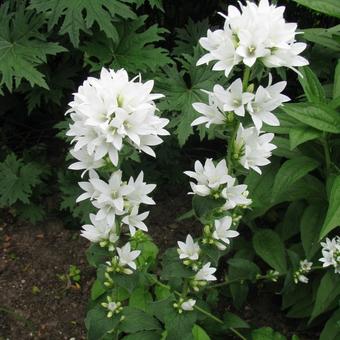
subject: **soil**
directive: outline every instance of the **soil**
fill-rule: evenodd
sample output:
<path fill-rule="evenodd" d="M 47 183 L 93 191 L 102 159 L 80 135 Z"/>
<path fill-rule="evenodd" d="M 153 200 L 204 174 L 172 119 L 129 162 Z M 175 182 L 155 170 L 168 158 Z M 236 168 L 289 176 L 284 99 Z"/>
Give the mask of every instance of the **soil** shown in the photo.
<path fill-rule="evenodd" d="M 0 340 L 51 339 L 79 340 L 86 338 L 84 319 L 91 285 L 95 277 L 95 271 L 86 264 L 85 251 L 89 244 L 86 240 L 79 236 L 79 230 L 71 230 L 59 220 L 52 219 L 42 224 L 34 226 L 13 220 L 9 214 L 0 225 Z M 187 232 L 196 235 L 200 232 L 200 225 L 192 220 L 176 221 L 177 217 L 189 210 L 191 199 L 184 194 L 170 196 L 158 194 L 157 205 L 151 212 L 149 222 L 151 235 L 162 251 L 170 246 L 174 246 L 179 239 L 185 239 Z M 279 308 L 279 304 L 273 301 L 273 294 L 262 290 L 248 302 L 243 311 L 236 311 L 240 316 L 258 327 L 269 326 L 291 337 L 295 330 L 294 324 L 285 318 Z M 78 285 L 69 281 L 65 277 L 71 264 L 79 267 L 81 277 Z M 311 340 L 318 338 L 312 334 L 299 338 Z"/>

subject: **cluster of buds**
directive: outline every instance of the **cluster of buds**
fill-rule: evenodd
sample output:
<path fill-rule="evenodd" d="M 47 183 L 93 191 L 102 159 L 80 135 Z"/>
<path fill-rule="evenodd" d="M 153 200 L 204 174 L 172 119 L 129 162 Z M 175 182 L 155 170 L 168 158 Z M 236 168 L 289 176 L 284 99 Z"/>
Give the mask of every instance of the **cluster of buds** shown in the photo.
<path fill-rule="evenodd" d="M 307 274 L 311 271 L 313 263 L 308 261 L 306 258 L 305 260 L 301 261 L 300 260 L 300 265 L 298 270 L 293 273 L 293 279 L 295 284 L 297 284 L 300 282 L 304 283 L 308 283 L 309 281 L 308 277 L 305 275 Z"/>
<path fill-rule="evenodd" d="M 107 302 L 100 303 L 102 304 L 100 305 L 108 310 L 107 315 L 108 318 L 110 318 L 115 314 L 119 314 L 122 310 L 123 308 L 121 302 L 114 302 L 111 296 L 107 296 Z M 124 318 L 123 315 L 122 318 Z"/>

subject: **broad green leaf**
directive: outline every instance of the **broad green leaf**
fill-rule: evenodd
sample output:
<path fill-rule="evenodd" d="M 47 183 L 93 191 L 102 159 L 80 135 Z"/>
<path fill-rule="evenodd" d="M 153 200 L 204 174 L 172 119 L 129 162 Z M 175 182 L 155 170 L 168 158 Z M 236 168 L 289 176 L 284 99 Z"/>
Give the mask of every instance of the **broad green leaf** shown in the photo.
<path fill-rule="evenodd" d="M 311 158 L 305 156 L 301 156 L 301 157 L 288 160 L 282 164 L 277 174 L 276 174 L 274 183 L 272 191 L 272 201 L 275 202 L 280 195 L 284 192 L 288 190 L 296 181 L 303 177 L 311 171 L 315 169 L 319 164 L 318 162 Z"/>
<path fill-rule="evenodd" d="M 340 9 L 338 0 L 293 0 L 298 3 L 302 5 L 319 12 L 335 17 L 340 18 Z"/>
<path fill-rule="evenodd" d="M 0 207 L 9 206 L 19 201 L 28 205 L 34 188 L 42 182 L 41 176 L 43 173 L 42 167 L 38 164 L 32 162 L 28 163 L 24 163 L 22 159 L 17 159 L 14 153 L 10 153 L 3 162 L 0 163 L 0 185 L 1 189 L 0 194 Z"/>
<path fill-rule="evenodd" d="M 26 79 L 33 88 L 35 84 L 48 90 L 48 86 L 44 78 L 44 74 L 37 69 L 38 65 L 46 63 L 48 55 L 54 55 L 67 50 L 57 43 L 47 42 L 45 36 L 40 34 L 39 30 L 44 23 L 44 19 L 42 15 L 34 15 L 34 12 L 25 9 L 24 4 L 17 5 L 15 13 L 10 13 L 9 8 L 9 2 L 5 2 L 0 8 L 0 73 L 1 77 L 0 88 L 4 85 L 11 91 L 19 86 L 22 79 Z"/>
<path fill-rule="evenodd" d="M 127 333 L 135 333 L 140 331 L 149 330 L 156 330 L 161 329 L 159 322 L 152 316 L 139 309 L 128 306 L 123 309 L 122 313 L 125 317 L 121 323 L 119 327 L 121 330 Z"/>
<path fill-rule="evenodd" d="M 110 254 L 106 248 L 101 247 L 97 244 L 96 243 L 92 243 L 86 251 L 86 254 L 87 260 L 91 266 L 96 267 L 100 266 L 99 265 L 104 263 L 110 256 Z"/>
<path fill-rule="evenodd" d="M 202 329 L 199 325 L 195 324 L 192 329 L 192 333 L 194 340 L 210 340 L 210 338 L 203 328 Z"/>
<path fill-rule="evenodd" d="M 178 256 L 178 253 L 176 248 L 169 248 L 164 254 L 162 258 L 162 269 L 161 276 L 163 279 L 178 278 L 184 278 L 193 277 L 195 274 L 192 270 L 185 266 L 180 260 Z"/>
<path fill-rule="evenodd" d="M 233 258 L 228 260 L 228 264 L 234 269 L 230 272 L 231 277 L 229 278 L 232 280 L 250 280 L 252 281 L 256 279 L 256 275 L 260 273 L 260 270 L 256 264 L 248 260 L 240 258 Z"/>
<path fill-rule="evenodd" d="M 265 229 L 256 232 L 253 238 L 253 245 L 256 253 L 269 265 L 280 273 L 285 273 L 287 268 L 287 263 L 285 249 L 284 245 L 277 233 L 269 229 Z"/>
<path fill-rule="evenodd" d="M 195 214 L 199 219 L 206 216 L 208 214 L 209 214 L 215 209 L 221 208 L 221 206 L 225 203 L 225 199 L 215 199 L 209 196 L 201 197 L 203 196 L 194 195 L 193 199 L 192 200 L 193 209 Z"/>
<path fill-rule="evenodd" d="M 340 279 L 339 275 L 327 271 L 323 277 L 321 281 L 317 291 L 316 298 L 314 306 L 310 320 L 310 322 L 318 316 L 326 311 L 327 309 L 335 299 L 339 297 L 340 293 Z"/>
<path fill-rule="evenodd" d="M 135 18 L 136 16 L 127 5 L 123 1 L 119 0 L 112 1 L 108 0 L 98 0 L 94 1 L 90 0 L 31 0 L 30 8 L 34 9 L 40 13 L 50 13 L 47 16 L 49 31 L 57 24 L 62 16 L 62 24 L 59 31 L 60 34 L 68 34 L 71 41 L 74 46 L 78 46 L 80 31 L 88 32 L 88 31 L 96 22 L 99 27 L 107 36 L 116 40 L 119 38 L 114 23 L 119 17 L 124 18 Z"/>
<path fill-rule="evenodd" d="M 314 72 L 308 66 L 304 66 L 306 67 L 299 68 L 299 70 L 302 76 L 299 76 L 299 81 L 302 86 L 304 90 L 304 92 L 309 102 L 324 102 L 325 100 L 325 92 L 320 82 Z"/>
<path fill-rule="evenodd" d="M 264 328 L 257 329 L 251 332 L 251 339 L 254 340 L 286 340 L 287 338 L 278 332 L 274 331 L 272 328 L 268 327 L 262 327 Z"/>
<path fill-rule="evenodd" d="M 334 110 L 325 104 L 317 103 L 319 104 L 305 103 L 296 103 L 292 104 L 288 104 L 284 105 L 282 109 L 289 115 L 295 118 L 301 122 L 322 131 L 334 133 L 340 133 L 340 115 Z"/>
<path fill-rule="evenodd" d="M 163 333 L 159 330 L 154 330 L 152 331 L 145 331 L 139 332 L 125 336 L 121 339 L 126 340 L 160 340 L 162 337 L 161 333 Z"/>
<path fill-rule="evenodd" d="M 340 308 L 338 308 L 328 320 L 325 325 L 320 335 L 320 340 L 336 340 L 340 338 Z"/>
<path fill-rule="evenodd" d="M 330 195 L 329 201 L 329 205 L 326 217 L 320 233 L 320 239 L 321 239 L 326 236 L 329 232 L 338 226 L 340 226 L 340 176 L 337 176 L 333 183 Z"/>
<path fill-rule="evenodd" d="M 333 99 L 340 97 L 340 60 L 339 58 L 337 65 L 335 69 L 334 77 L 333 92 Z"/>
<path fill-rule="evenodd" d="M 320 231 L 322 224 L 324 220 L 326 210 L 324 205 L 318 204 L 314 204 L 307 207 L 302 217 L 300 226 L 301 234 L 301 239 L 302 243 L 307 259 L 311 260 L 320 247 L 319 238 Z"/>
<path fill-rule="evenodd" d="M 296 150 L 292 150 L 290 144 L 290 140 L 287 138 L 282 137 L 278 136 L 275 136 L 272 143 L 278 147 L 274 150 L 273 150 L 272 154 L 279 157 L 283 157 L 288 159 L 295 158 L 302 156 L 302 154 L 300 150 L 296 148 L 294 149 Z"/>
<path fill-rule="evenodd" d="M 334 35 L 339 33 L 340 31 L 340 25 L 338 25 L 331 28 L 316 28 L 304 29 L 304 39 L 330 49 L 336 52 L 340 52 L 340 43 L 334 39 Z"/>
<path fill-rule="evenodd" d="M 107 317 L 107 312 L 104 308 L 100 306 L 96 306 L 96 307 L 90 310 L 87 314 L 85 322 L 88 332 L 88 340 L 100 340 L 109 332 L 116 328 L 120 320 L 121 315 L 115 315 L 110 318 Z"/>
<path fill-rule="evenodd" d="M 129 300 L 129 306 L 146 311 L 149 304 L 153 301 L 152 296 L 148 290 L 143 287 L 137 287 L 132 293 Z"/>
<path fill-rule="evenodd" d="M 223 328 L 250 328 L 249 324 L 240 318 L 240 317 L 233 313 L 229 312 L 225 312 L 223 318 L 224 323 Z"/>
<path fill-rule="evenodd" d="M 106 291 L 105 287 L 102 284 L 98 279 L 96 279 L 93 284 L 91 288 L 91 298 L 93 301 L 97 299 L 99 297 L 103 295 Z"/>
<path fill-rule="evenodd" d="M 322 136 L 322 132 L 309 126 L 302 125 L 300 126 L 296 126 L 290 129 L 289 133 L 290 145 L 290 149 L 292 150 L 296 148 L 297 146 L 306 142 L 312 140 L 319 138 Z"/>

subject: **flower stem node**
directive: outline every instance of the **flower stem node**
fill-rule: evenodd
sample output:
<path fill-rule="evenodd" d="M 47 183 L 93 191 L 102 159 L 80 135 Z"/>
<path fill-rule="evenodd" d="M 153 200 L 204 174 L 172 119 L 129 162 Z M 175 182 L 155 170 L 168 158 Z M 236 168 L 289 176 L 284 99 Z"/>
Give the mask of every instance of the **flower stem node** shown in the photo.
<path fill-rule="evenodd" d="M 100 303 L 102 304 L 100 305 L 108 310 L 107 317 L 110 318 L 115 314 L 119 314 L 122 310 L 123 308 L 121 304 L 121 302 L 115 302 L 113 301 L 111 296 L 107 296 L 107 302 Z"/>

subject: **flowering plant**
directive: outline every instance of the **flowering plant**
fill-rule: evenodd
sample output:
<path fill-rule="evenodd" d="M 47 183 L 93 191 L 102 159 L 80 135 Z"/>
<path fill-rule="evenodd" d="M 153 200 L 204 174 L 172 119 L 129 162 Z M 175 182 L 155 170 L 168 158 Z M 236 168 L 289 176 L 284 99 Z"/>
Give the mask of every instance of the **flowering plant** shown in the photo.
<path fill-rule="evenodd" d="M 162 142 L 168 120 L 159 116 L 155 101 L 163 97 L 152 93 L 153 81 L 143 83 L 140 76 L 130 80 L 126 71 L 102 69 L 99 78 L 89 77 L 76 93 L 68 111 L 72 121 L 68 133 L 74 146 L 70 153 L 77 161 L 69 167 L 74 170 L 82 170 L 88 181 L 78 182 L 83 191 L 76 201 L 89 199 L 97 212 L 90 215 L 91 224 L 83 225 L 81 235 L 93 242 L 87 254 L 90 263 L 97 268 L 97 277 L 91 292 L 93 304 L 86 318 L 89 339 L 125 338 L 166 339 L 199 339 L 224 336 L 230 332 L 242 339 L 251 334 L 250 325 L 231 312 L 225 310 L 222 318 L 211 310 L 217 310 L 219 293 L 227 289 L 237 308 L 241 308 L 247 297 L 250 283 L 285 280 L 282 291 L 284 310 L 296 305 L 288 299 L 303 285 L 308 285 L 310 276 L 324 267 L 334 267 L 334 273 L 328 271 L 321 280 L 320 287 L 334 287 L 338 281 L 340 254 L 338 237 L 321 242 L 323 267 L 313 265 L 315 255 L 320 249 L 319 243 L 303 235 L 302 247 L 286 247 L 285 243 L 295 232 L 283 239 L 277 230 L 258 226 L 255 219 L 276 204 L 290 200 L 294 215 L 297 201 L 304 199 L 310 205 L 302 215 L 314 213 L 315 203 L 311 186 L 319 181 L 309 173 L 319 167 L 319 162 L 301 153 L 287 153 L 278 143 L 276 135 L 288 125 L 292 130 L 295 123 L 304 124 L 302 104 L 284 104 L 290 100 L 284 93 L 287 81 L 274 81 L 274 68 L 287 67 L 299 74 L 303 87 L 313 91 L 311 81 L 315 81 L 308 68 L 296 68 L 309 64 L 300 54 L 307 45 L 296 41 L 296 24 L 288 23 L 283 18 L 284 7 L 277 7 L 264 0 L 257 5 L 249 2 L 239 8 L 229 6 L 223 29 L 209 30 L 199 43 L 208 52 L 198 60 L 197 66 L 213 63 L 213 71 L 223 71 L 230 85 L 214 84 L 210 92 L 205 90 L 206 101 L 191 103 L 198 115 L 190 125 L 210 128 L 218 124 L 227 143 L 226 156 L 215 161 L 210 158 L 194 161 L 194 171 L 185 171 L 190 183 L 194 215 L 202 225 L 201 234 L 195 240 L 191 234 L 163 253 L 161 269 L 157 262 L 158 248 L 147 234 L 148 211 L 141 211 L 142 206 L 156 204 L 149 195 L 156 185 L 144 183 L 144 172 L 140 173 L 136 179 L 125 177 L 122 164 L 137 151 L 156 156 L 153 147 Z M 323 142 L 326 163 L 325 176 L 329 176 L 332 169 L 326 135 L 320 132 L 337 132 L 339 119 L 327 111 L 336 123 L 335 128 L 315 123 L 316 118 L 307 120 L 307 124 L 315 129 L 308 137 L 301 136 L 294 146 L 318 138 Z M 333 296 L 325 298 L 319 289 L 307 315 L 311 321 L 329 309 L 340 292 L 336 288 Z M 338 195 L 339 176 L 334 179 L 328 212 L 320 232 L 321 239 L 338 226 L 334 220 L 338 213 L 331 198 Z M 253 235 L 251 243 L 244 238 L 239 228 L 241 219 Z M 288 159 L 282 166 L 271 158 L 277 150 Z M 255 255 L 270 267 L 264 274 L 254 259 Z M 228 272 L 220 266 L 228 255 Z M 307 224 L 300 234 L 305 235 L 310 228 Z M 219 329 L 213 328 L 212 323 L 219 324 Z M 284 118 L 283 111 L 292 119 Z M 320 111 L 325 107 L 317 103 Z M 307 191 L 301 188 L 306 183 Z"/>

